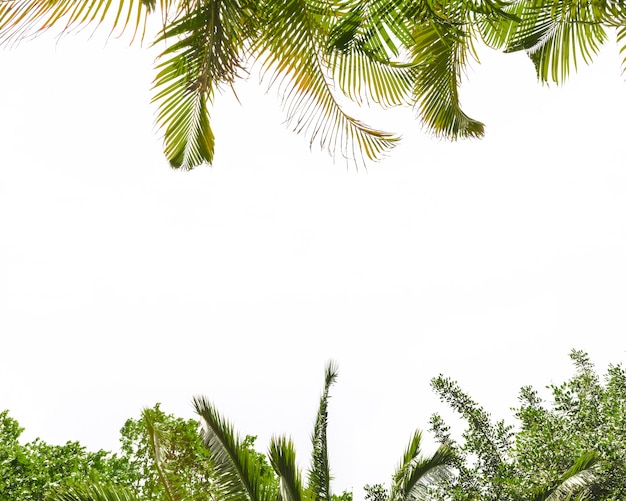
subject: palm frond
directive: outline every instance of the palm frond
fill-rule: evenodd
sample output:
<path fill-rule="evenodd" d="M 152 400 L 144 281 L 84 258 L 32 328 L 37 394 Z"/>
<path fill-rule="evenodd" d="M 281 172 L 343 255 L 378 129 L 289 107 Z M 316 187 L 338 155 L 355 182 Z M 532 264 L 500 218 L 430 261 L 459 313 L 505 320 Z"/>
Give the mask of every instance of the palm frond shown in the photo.
<path fill-rule="evenodd" d="M 166 26 L 155 44 L 174 39 L 174 43 L 163 51 L 160 58 L 164 59 L 157 67 L 158 71 L 154 85 L 156 92 L 153 101 L 158 103 L 157 123 L 164 129 L 165 153 L 172 167 L 190 169 L 205 162 L 210 164 L 213 159 L 215 138 L 210 125 L 208 102 L 212 100 L 217 86 L 224 84 L 231 85 L 243 68 L 242 57 L 245 43 L 255 30 L 253 5 L 247 0 L 225 0 L 217 1 L 203 0 L 175 21 Z"/>
<path fill-rule="evenodd" d="M 324 388 L 321 397 L 316 420 L 312 437 L 312 463 L 309 477 L 308 490 L 316 501 L 330 501 L 331 497 L 330 486 L 330 482 L 331 478 L 328 458 L 327 443 L 328 405 L 330 388 L 336 380 L 338 376 L 338 366 L 332 361 L 326 365 Z"/>
<path fill-rule="evenodd" d="M 538 77 L 543 82 L 552 81 L 560 84 L 567 78 L 572 69 L 576 69 L 580 59 L 589 64 L 607 38 L 598 10 L 594 8 L 593 3 L 585 0 L 529 0 L 518 5 L 520 21 L 510 37 L 505 52 L 526 50 L 535 65 Z"/>
<path fill-rule="evenodd" d="M 129 490 L 123 487 L 105 484 L 91 484 L 87 485 L 78 485 L 65 488 L 57 488 L 51 491 L 46 497 L 46 501 L 139 501 L 139 497 Z"/>
<path fill-rule="evenodd" d="M 436 135 L 451 139 L 471 137 L 482 137 L 484 133 L 484 124 L 471 118 L 460 107 L 459 87 L 461 82 L 461 73 L 467 62 L 468 53 L 472 50 L 470 36 L 461 26 L 434 20 L 430 22 L 415 24 L 414 43 L 412 50 L 413 63 L 420 65 L 415 82 L 414 96 L 421 119 L 428 129 Z"/>
<path fill-rule="evenodd" d="M 122 0 L 115 2 L 108 0 L 2 0 L 0 4 L 0 43 L 4 44 L 34 37 L 54 27 L 60 28 L 61 33 L 72 32 L 93 24 L 97 27 L 106 21 L 110 23 L 111 35 L 117 30 L 119 36 L 130 26 L 133 31 L 133 39 L 139 34 L 142 40 L 145 33 L 147 14 L 153 9 L 154 5 L 150 0 Z"/>
<path fill-rule="evenodd" d="M 338 153 L 347 158 L 376 160 L 395 145 L 399 138 L 395 135 L 372 128 L 346 113 L 335 96 L 329 73 L 327 57 L 327 34 L 333 23 L 333 3 L 327 0 L 275 0 L 264 2 L 261 7 L 263 28 L 252 50 L 262 63 L 264 78 L 269 78 L 269 87 L 276 86 L 286 113 L 286 123 L 299 133 L 303 133 L 310 138 L 310 146 L 317 142 L 322 149 L 326 149 L 334 156 Z"/>
<path fill-rule="evenodd" d="M 619 45 L 619 51 L 623 58 L 621 62 L 622 72 L 626 72 L 626 24 L 621 26 L 617 29 L 617 42 Z"/>
<path fill-rule="evenodd" d="M 204 422 L 202 436 L 205 445 L 209 450 L 214 467 L 217 492 L 216 498 L 225 501 L 269 501 L 269 495 L 271 491 L 263 482 L 260 465 L 257 460 L 242 443 L 234 431 L 232 425 L 221 416 L 210 402 L 203 397 L 196 397 L 193 401 L 196 412 L 201 416 Z"/>
<path fill-rule="evenodd" d="M 394 475 L 390 496 L 390 501 L 405 501 L 419 499 L 424 494 L 427 487 L 430 483 L 439 481 L 448 477 L 450 472 L 448 468 L 452 463 L 455 457 L 453 452 L 448 446 L 441 446 L 432 456 L 425 458 L 421 456 L 421 432 L 416 431 L 413 435 L 399 465 Z"/>
<path fill-rule="evenodd" d="M 415 66 L 399 60 L 402 42 L 410 39 L 409 31 L 404 18 L 397 12 L 400 2 L 384 2 L 380 0 L 349 0 L 340 4 L 342 8 L 336 10 L 338 17 L 328 36 L 329 65 L 334 79 L 344 94 L 359 104 L 372 101 L 384 107 L 403 105 L 411 102 L 412 82 L 414 78 Z"/>
<path fill-rule="evenodd" d="M 271 441 L 269 449 L 269 458 L 271 463 L 279 478 L 279 501 L 302 501 L 302 483 L 301 474 L 297 467 L 295 457 L 295 449 L 292 441 L 284 437 L 274 437 Z"/>

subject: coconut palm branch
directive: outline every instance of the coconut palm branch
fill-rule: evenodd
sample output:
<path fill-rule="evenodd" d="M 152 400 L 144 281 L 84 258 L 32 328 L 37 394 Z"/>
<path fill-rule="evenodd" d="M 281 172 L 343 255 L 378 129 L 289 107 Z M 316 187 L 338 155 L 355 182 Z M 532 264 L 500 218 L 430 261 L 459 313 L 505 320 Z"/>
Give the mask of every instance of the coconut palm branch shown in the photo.
<path fill-rule="evenodd" d="M 411 93 L 416 67 L 408 62 L 401 60 L 402 47 L 410 41 L 410 34 L 406 29 L 406 24 L 398 13 L 399 2 L 389 2 L 385 0 L 345 0 L 338 11 L 342 13 L 328 35 L 329 64 L 334 79 L 344 94 L 357 103 L 372 101 L 384 107 L 411 104 Z"/>
<path fill-rule="evenodd" d="M 544 82 L 552 81 L 560 84 L 566 79 L 571 71 L 576 69 L 580 60 L 589 64 L 607 39 L 605 30 L 601 23 L 603 17 L 600 11 L 593 7 L 593 3 L 583 0 L 528 0 L 516 6 L 517 13 L 521 20 L 510 35 L 505 48 L 506 53 L 525 49 L 535 65 L 539 79 Z"/>
<path fill-rule="evenodd" d="M 0 43 L 8 43 L 35 37 L 55 26 L 60 27 L 63 33 L 79 30 L 90 24 L 100 25 L 106 21 L 110 25 L 111 33 L 118 29 L 118 35 L 122 34 L 129 25 L 133 31 L 133 40 L 138 33 L 142 39 L 145 33 L 145 26 L 147 15 L 154 7 L 156 0 L 131 0 L 115 2 L 107 0 L 0 0 Z M 172 0 L 160 0 L 162 4 L 166 5 Z"/>
<path fill-rule="evenodd" d="M 313 496 L 315 500 L 325 501 L 331 499 L 330 485 L 331 477 L 328 458 L 327 443 L 328 405 L 330 387 L 335 383 L 338 376 L 338 369 L 335 363 L 329 362 L 326 368 L 324 388 L 321 397 L 317 416 L 312 437 L 312 462 L 309 474 L 308 490 Z"/>
<path fill-rule="evenodd" d="M 220 415 L 212 404 L 205 397 L 196 397 L 193 401 L 195 410 L 202 418 L 204 423 L 201 433 L 205 445 L 210 452 L 214 467 L 217 498 L 224 501 L 269 501 L 271 492 L 269 486 L 264 484 L 259 462 L 247 448 L 243 446 L 241 441 L 233 429 L 232 425 Z"/>
<path fill-rule="evenodd" d="M 212 101 L 216 89 L 220 84 L 232 85 L 244 66 L 245 44 L 255 31 L 254 4 L 249 0 L 223 0 L 217 1 L 201 0 L 179 18 L 165 26 L 161 35 L 156 39 L 155 44 L 174 41 L 161 55 L 154 86 L 156 93 L 153 99 L 159 106 L 157 122 L 164 130 L 165 153 L 172 167 L 190 169 L 204 162 L 212 163 L 214 151 L 214 135 L 210 125 L 208 102 Z"/>
<path fill-rule="evenodd" d="M 483 136 L 484 125 L 468 116 L 461 110 L 459 95 L 461 76 L 472 50 L 472 40 L 475 35 L 473 25 L 483 18 L 489 18 L 494 22 L 511 16 L 503 10 L 504 3 L 496 1 L 455 0 L 444 2 L 406 0 L 400 1 L 370 0 L 356 3 L 331 33 L 330 42 L 334 52 L 335 77 L 343 91 L 352 99 L 358 101 L 359 93 L 365 92 L 376 102 L 386 106 L 409 103 L 417 108 L 418 115 L 428 130 L 436 135 L 450 139 Z"/>
<path fill-rule="evenodd" d="M 272 0 L 263 3 L 260 9 L 262 29 L 252 48 L 254 55 L 261 62 L 264 80 L 272 87 L 276 88 L 286 113 L 286 123 L 299 133 L 303 133 L 310 138 L 310 145 L 317 143 L 322 149 L 326 149 L 334 156 L 338 153 L 346 158 L 375 160 L 379 158 L 394 146 L 399 138 L 395 135 L 372 128 L 348 114 L 344 109 L 335 94 L 327 59 L 327 35 L 336 20 L 335 5 L 331 0 Z"/>
<path fill-rule="evenodd" d="M 459 90 L 463 70 L 473 49 L 470 35 L 456 25 L 438 21 L 432 23 L 415 25 L 414 36 L 414 43 L 411 49 L 413 61 L 421 66 L 414 84 L 414 95 L 421 120 L 435 135 L 453 139 L 469 137 L 480 137 L 484 135 L 484 124 L 468 116 L 461 108 Z"/>
<path fill-rule="evenodd" d="M 421 432 L 416 431 L 412 437 L 401 461 L 397 468 L 393 478 L 389 501 L 405 501 L 421 499 L 424 495 L 429 484 L 443 480 L 449 477 L 450 473 L 449 467 L 453 462 L 455 457 L 452 450 L 443 444 L 431 457 L 422 457 L 421 452 Z"/>

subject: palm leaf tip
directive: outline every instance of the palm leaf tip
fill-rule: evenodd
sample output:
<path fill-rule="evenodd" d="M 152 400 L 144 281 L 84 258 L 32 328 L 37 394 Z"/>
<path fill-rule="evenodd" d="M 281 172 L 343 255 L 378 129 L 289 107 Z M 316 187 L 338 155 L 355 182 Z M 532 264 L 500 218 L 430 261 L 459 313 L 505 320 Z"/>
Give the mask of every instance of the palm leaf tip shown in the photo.
<path fill-rule="evenodd" d="M 390 501 L 404 501 L 410 499 L 417 499 L 427 489 L 429 484 L 441 481 L 448 477 L 450 473 L 449 467 L 455 458 L 453 450 L 446 446 L 440 446 L 436 452 L 430 457 L 422 457 L 421 452 L 421 444 L 422 434 L 418 429 L 412 437 L 400 463 L 397 468 L 393 478 Z"/>
<path fill-rule="evenodd" d="M 302 484 L 301 475 L 296 465 L 295 453 L 295 449 L 292 441 L 285 437 L 274 437 L 270 443 L 269 452 L 270 461 L 279 478 L 280 499 L 283 501 L 301 501 L 302 497 Z"/>
<path fill-rule="evenodd" d="M 220 415 L 213 404 L 203 397 L 195 397 L 193 401 L 194 408 L 202 419 L 203 423 L 201 434 L 204 443 L 209 451 L 214 467 L 216 487 L 218 493 L 216 497 L 223 500 L 242 501 L 268 501 L 271 493 L 261 472 L 261 465 L 258 460 L 249 449 L 245 447 L 234 430 L 232 424 Z"/>

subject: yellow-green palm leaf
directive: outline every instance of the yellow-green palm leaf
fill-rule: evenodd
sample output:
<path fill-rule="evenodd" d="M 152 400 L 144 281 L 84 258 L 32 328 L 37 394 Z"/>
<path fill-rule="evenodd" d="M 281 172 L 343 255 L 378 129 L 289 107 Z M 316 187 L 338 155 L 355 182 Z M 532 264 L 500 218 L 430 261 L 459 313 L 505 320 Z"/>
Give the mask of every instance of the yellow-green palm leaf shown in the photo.
<path fill-rule="evenodd" d="M 333 154 L 339 153 L 347 158 L 360 158 L 377 159 L 396 144 L 398 139 L 395 135 L 370 127 L 346 113 L 338 101 L 333 90 L 326 57 L 326 36 L 332 24 L 333 3 L 322 0 L 273 0 L 263 4 L 261 8 L 263 15 L 262 22 L 263 28 L 254 46 L 255 53 L 262 61 L 265 78 L 269 78 L 269 86 L 276 86 L 284 105 L 287 123 L 297 132 L 307 135 L 312 146 L 315 142 Z"/>
<path fill-rule="evenodd" d="M 526 50 L 534 63 L 539 79 L 544 82 L 552 81 L 556 83 L 562 83 L 572 70 L 576 68 L 580 59 L 589 64 L 607 38 L 603 26 L 600 12 L 592 6 L 592 3 L 585 0 L 527 0 L 516 5 L 516 9 L 521 21 L 515 24 L 509 34 L 506 51 L 511 52 L 521 50 Z"/>
<path fill-rule="evenodd" d="M 459 88 L 463 69 L 466 64 L 471 41 L 468 35 L 455 24 L 433 21 L 434 22 L 415 24 L 414 45 L 412 49 L 414 61 L 420 67 L 415 81 L 414 94 L 418 110 L 424 124 L 436 135 L 452 139 L 471 137 L 480 137 L 484 135 L 484 124 L 471 118 L 460 107 Z"/>
<path fill-rule="evenodd" d="M 244 49 L 247 40 L 255 30 L 254 5 L 246 0 L 203 0 L 175 21 L 165 27 L 163 33 L 154 43 L 172 43 L 162 54 L 155 82 L 156 93 L 153 99 L 159 106 L 157 122 L 165 131 L 165 154 L 173 167 L 189 169 L 203 163 L 212 163 L 214 151 L 214 135 L 210 125 L 208 106 L 218 85 L 223 84 L 232 85 L 243 65 Z"/>
<path fill-rule="evenodd" d="M 133 30 L 134 36 L 140 33 L 143 38 L 147 14 L 152 10 L 154 0 L 129 0 L 114 2 L 110 0 L 1 0 L 0 5 L 0 41 L 5 43 L 35 36 L 54 26 L 61 28 L 63 32 L 80 29 L 90 24 L 100 25 L 106 21 L 110 26 L 112 32 L 118 27 L 120 34 L 130 25 Z"/>

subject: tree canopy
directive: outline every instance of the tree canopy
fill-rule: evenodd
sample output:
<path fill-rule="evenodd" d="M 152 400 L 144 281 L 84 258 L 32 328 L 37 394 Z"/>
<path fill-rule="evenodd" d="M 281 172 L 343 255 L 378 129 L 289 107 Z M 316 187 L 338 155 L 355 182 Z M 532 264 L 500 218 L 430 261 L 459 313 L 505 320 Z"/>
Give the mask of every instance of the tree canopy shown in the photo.
<path fill-rule="evenodd" d="M 451 447 L 456 453 L 455 467 L 456 473 L 447 484 L 436 491 L 435 499 L 462 501 L 475 499 L 499 501 L 557 499 L 567 495 L 582 499 L 598 501 L 625 499 L 626 490 L 626 374 L 621 366 L 611 365 L 603 379 L 598 376 L 587 354 L 573 349 L 570 355 L 575 368 L 574 376 L 562 384 L 548 386 L 551 396 L 549 405 L 533 387 L 522 387 L 519 396 L 519 407 L 514 409 L 517 427 L 502 421 L 493 422 L 488 412 L 461 389 L 458 383 L 442 375 L 431 380 L 433 388 L 440 398 L 462 417 L 466 424 L 460 441 L 453 438 L 453 432 L 440 415 L 434 414 L 431 419 L 431 428 L 440 442 Z"/>
<path fill-rule="evenodd" d="M 382 158 L 397 142 L 400 136 L 369 126 L 347 112 L 342 103 L 346 97 L 357 104 L 374 103 L 384 107 L 411 106 L 428 132 L 449 139 L 482 137 L 485 125 L 463 112 L 458 94 L 465 66 L 476 55 L 475 44 L 482 43 L 505 52 L 526 51 L 536 67 L 539 80 L 561 83 L 580 61 L 590 62 L 607 38 L 606 29 L 615 29 L 622 52 L 626 47 L 626 6 L 614 0 L 442 0 L 118 0 L 114 2 L 107 0 L 0 0 L 0 43 L 13 43 L 56 27 L 62 32 L 72 32 L 90 24 L 106 24 L 113 34 L 130 29 L 133 40 L 145 38 L 149 18 L 159 19 L 161 27 L 153 42 L 162 49 L 156 68 L 153 99 L 157 106 L 157 122 L 164 132 L 165 154 L 173 167 L 188 169 L 213 161 L 215 141 L 210 118 L 210 106 L 219 88 L 232 88 L 237 80 L 246 76 L 252 64 L 258 64 L 266 86 L 276 89 L 283 104 L 288 125 L 334 155 L 362 161 Z"/>

